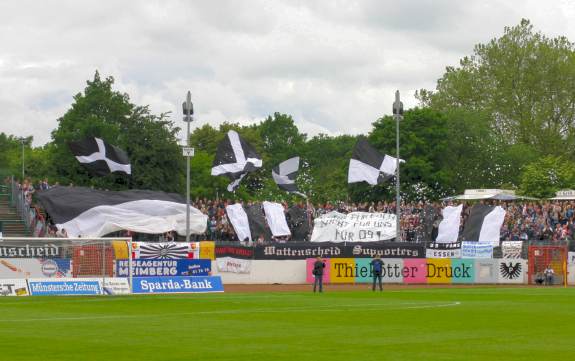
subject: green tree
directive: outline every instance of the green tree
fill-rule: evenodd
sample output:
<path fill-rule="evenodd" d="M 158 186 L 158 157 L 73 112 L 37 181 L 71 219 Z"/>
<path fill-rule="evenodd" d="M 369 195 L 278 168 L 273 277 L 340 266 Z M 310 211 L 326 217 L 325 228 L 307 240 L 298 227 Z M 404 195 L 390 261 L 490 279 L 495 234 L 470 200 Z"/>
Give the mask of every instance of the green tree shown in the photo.
<path fill-rule="evenodd" d="M 451 187 L 456 193 L 460 193 L 467 188 L 497 188 L 511 185 L 514 189 L 519 185 L 521 173 L 517 169 L 537 158 L 537 152 L 529 144 L 510 144 L 501 141 L 491 130 L 489 115 L 479 111 L 471 111 L 460 107 L 444 113 L 447 121 L 447 134 L 448 150 L 444 155 L 444 166 L 449 175 Z"/>
<path fill-rule="evenodd" d="M 541 154 L 566 155 L 573 160 L 575 153 L 575 139 L 574 135 L 575 115 L 575 56 L 573 43 L 564 37 L 549 38 L 539 32 L 535 32 L 530 22 L 524 18 L 519 25 L 505 28 L 503 36 L 492 40 L 488 43 L 475 45 L 473 56 L 463 58 L 458 67 L 447 67 L 446 72 L 439 80 L 435 91 L 421 90 L 416 94 L 423 104 L 445 112 L 458 108 L 462 108 L 487 114 L 491 117 L 490 126 L 501 143 L 506 143 L 510 145 L 523 144 Z"/>
<path fill-rule="evenodd" d="M 562 157 L 546 156 L 525 166 L 522 175 L 522 181 L 520 185 L 520 190 L 522 194 L 542 198 L 549 198 L 554 196 L 556 192 L 562 189 L 572 189 L 575 183 L 575 166 L 570 162 L 566 162 Z"/>
<path fill-rule="evenodd" d="M 31 176 L 30 171 L 34 171 L 34 168 L 30 163 L 31 158 L 33 137 L 31 136 L 22 138 L 0 132 L 0 177 L 13 176 L 19 179 L 21 178 L 22 170 L 22 146 L 24 146 L 24 152 L 25 174 L 26 177 Z"/>
<path fill-rule="evenodd" d="M 151 114 L 148 107 L 137 106 L 131 103 L 128 95 L 113 90 L 114 81 L 112 76 L 102 80 L 97 71 L 93 80 L 88 82 L 84 92 L 77 94 L 71 107 L 58 121 L 58 128 L 52 132 L 52 143 L 50 147 L 50 164 L 58 179 L 64 184 L 71 183 L 105 189 L 124 189 L 131 185 L 132 187 L 175 192 L 185 192 L 183 178 L 184 160 L 178 145 L 176 134 L 180 130 L 171 123 L 165 114 L 158 116 Z M 99 137 L 128 151 L 132 165 L 132 177 L 114 174 L 104 177 L 91 177 L 69 151 L 68 142 L 81 139 L 87 137 Z"/>
<path fill-rule="evenodd" d="M 303 150 L 303 146 L 306 140 L 306 134 L 300 133 L 291 116 L 285 114 L 281 114 L 276 112 L 273 116 L 269 116 L 258 126 L 260 135 L 263 143 L 263 149 L 268 159 L 269 169 L 275 166 L 281 162 L 289 158 L 300 155 Z"/>
<path fill-rule="evenodd" d="M 306 167 L 310 168 L 306 172 L 307 182 L 306 187 L 309 187 L 307 192 L 311 197 L 314 202 L 343 201 L 347 201 L 349 197 L 347 186 L 347 170 L 353 147 L 357 139 L 355 136 L 345 135 L 331 137 L 324 134 L 319 134 L 308 141 L 305 146 L 305 150 L 302 154 L 302 161 L 306 162 Z"/>
<path fill-rule="evenodd" d="M 400 167 L 400 173 L 402 184 L 402 192 L 408 200 L 422 200 L 435 199 L 453 193 L 452 172 L 449 167 L 447 156 L 449 152 L 448 122 L 444 114 L 429 108 L 416 108 L 405 112 L 404 117 L 400 124 L 400 157 L 406 161 Z M 386 116 L 373 123 L 373 128 L 369 135 L 370 144 L 377 148 L 383 153 L 395 156 L 396 152 L 396 121 L 390 116 Z M 355 193 L 356 200 L 367 199 L 373 200 L 393 198 L 394 188 L 387 184 L 367 189 L 363 185 L 359 185 L 361 191 Z"/>

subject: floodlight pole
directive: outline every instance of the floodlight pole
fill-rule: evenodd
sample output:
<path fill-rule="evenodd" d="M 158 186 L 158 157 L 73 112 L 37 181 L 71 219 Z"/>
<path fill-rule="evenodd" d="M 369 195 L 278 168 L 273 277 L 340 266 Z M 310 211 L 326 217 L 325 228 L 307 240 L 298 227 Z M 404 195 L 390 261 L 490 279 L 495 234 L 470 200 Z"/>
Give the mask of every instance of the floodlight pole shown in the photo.
<path fill-rule="evenodd" d="M 400 99 L 400 94 L 398 89 L 395 94 L 395 101 L 393 104 L 393 114 L 396 121 L 396 241 L 400 241 L 401 239 L 400 219 L 401 215 L 400 204 L 401 204 L 400 187 L 400 153 L 399 148 L 400 144 L 399 137 L 399 123 L 403 116 L 403 105 Z"/>
<path fill-rule="evenodd" d="M 186 157 L 187 168 L 186 173 L 186 242 L 190 242 L 190 156 L 189 153 Z M 190 122 L 193 121 L 193 104 L 191 101 L 191 93 L 192 92 L 188 91 L 186 100 L 183 104 L 184 121 L 187 123 L 186 144 L 186 147 L 189 147 L 190 137 Z"/>

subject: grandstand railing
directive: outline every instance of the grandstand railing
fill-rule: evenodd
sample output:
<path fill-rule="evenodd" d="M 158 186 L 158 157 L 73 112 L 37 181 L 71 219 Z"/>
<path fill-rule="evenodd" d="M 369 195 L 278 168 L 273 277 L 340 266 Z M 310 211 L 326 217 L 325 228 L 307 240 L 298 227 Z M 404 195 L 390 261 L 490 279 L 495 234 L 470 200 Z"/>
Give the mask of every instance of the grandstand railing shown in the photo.
<path fill-rule="evenodd" d="M 16 208 L 17 213 L 24 223 L 27 231 L 35 237 L 41 237 L 47 234 L 47 223 L 45 218 L 37 207 L 27 202 L 24 192 L 19 187 L 12 177 L 11 186 L 11 205 Z"/>

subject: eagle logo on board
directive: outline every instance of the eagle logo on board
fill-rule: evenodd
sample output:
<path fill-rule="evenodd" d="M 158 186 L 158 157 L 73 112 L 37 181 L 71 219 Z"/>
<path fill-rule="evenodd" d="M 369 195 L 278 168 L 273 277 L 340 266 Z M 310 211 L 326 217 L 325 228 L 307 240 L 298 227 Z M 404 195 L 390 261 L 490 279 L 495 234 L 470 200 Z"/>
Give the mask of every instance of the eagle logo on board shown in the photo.
<path fill-rule="evenodd" d="M 503 277 L 508 279 L 511 280 L 518 278 L 522 273 L 522 264 L 519 262 L 515 263 L 511 262 L 505 263 L 507 262 L 502 262 L 500 265 L 500 272 Z"/>

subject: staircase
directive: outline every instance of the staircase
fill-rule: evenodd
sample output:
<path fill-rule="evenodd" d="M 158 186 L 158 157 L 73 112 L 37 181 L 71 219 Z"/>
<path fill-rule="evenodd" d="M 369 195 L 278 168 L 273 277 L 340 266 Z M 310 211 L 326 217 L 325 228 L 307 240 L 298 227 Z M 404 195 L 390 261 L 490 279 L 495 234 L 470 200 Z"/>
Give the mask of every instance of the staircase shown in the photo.
<path fill-rule="evenodd" d="M 17 213 L 15 208 L 10 206 L 10 196 L 3 187 L 0 191 L 0 221 L 2 232 L 3 237 L 30 237 L 30 232 L 27 230 L 24 222 Z"/>

